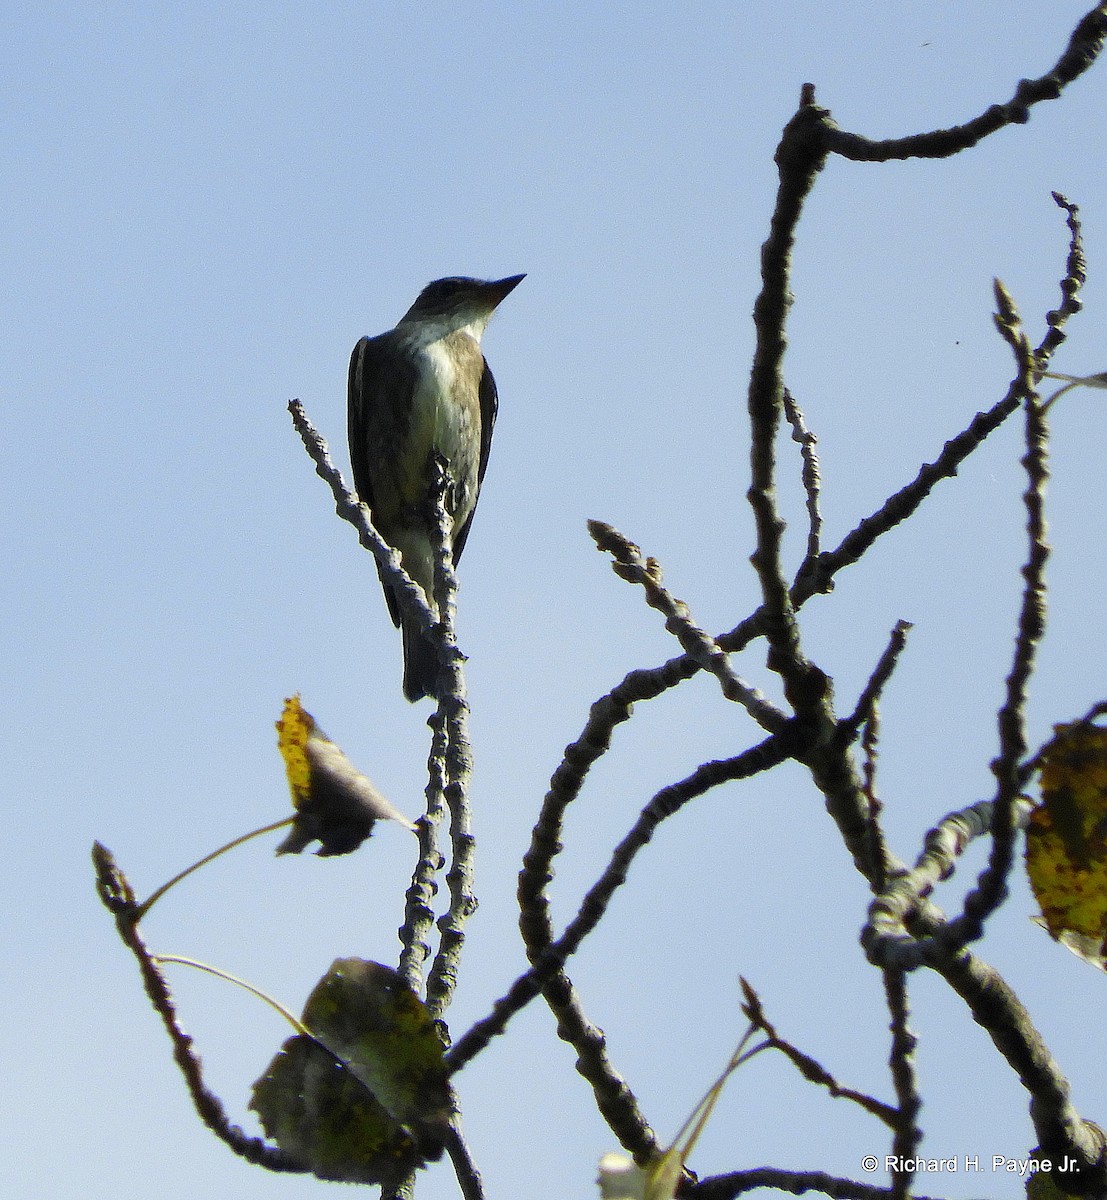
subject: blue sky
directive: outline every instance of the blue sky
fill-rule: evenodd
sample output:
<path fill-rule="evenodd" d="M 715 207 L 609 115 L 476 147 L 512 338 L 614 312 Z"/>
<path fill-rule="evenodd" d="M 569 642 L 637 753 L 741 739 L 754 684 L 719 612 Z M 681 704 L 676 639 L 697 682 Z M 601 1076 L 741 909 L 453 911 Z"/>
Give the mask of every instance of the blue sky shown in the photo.
<path fill-rule="evenodd" d="M 951 5 L 782 4 L 690 4 L 39 5 L 0 17 L 3 368 L 6 619 L 9 862 L 0 886 L 12 942 L 5 954 L 1 1152 L 22 1197 L 306 1197 L 327 1185 L 266 1174 L 237 1160 L 196 1122 L 155 1017 L 93 891 L 88 846 L 102 838 L 144 892 L 227 838 L 283 815 L 288 797 L 272 725 L 292 691 L 401 809 L 418 813 L 426 748 L 425 710 L 401 699 L 399 646 L 374 575 L 294 436 L 284 406 L 298 396 L 345 468 L 345 363 L 358 336 L 390 328 L 429 278 L 526 273 L 484 339 L 502 394 L 492 461 L 462 568 L 459 632 L 469 663 L 480 903 L 451 1023 L 457 1033 L 485 1012 L 522 966 L 514 915 L 514 877 L 550 773 L 598 694 L 677 651 L 658 618 L 591 547 L 585 519 L 607 519 L 661 560 L 669 585 L 708 630 L 729 629 L 755 605 L 745 409 L 759 255 L 774 197 L 773 148 L 807 80 L 845 129 L 885 137 L 964 121 L 1053 64 L 1084 6 L 1068 2 Z M 830 546 L 1008 387 L 1010 356 L 991 326 L 992 276 L 1005 280 L 1037 341 L 1057 292 L 1068 237 L 1051 189 L 1082 205 L 1091 279 L 1057 369 L 1103 371 L 1107 215 L 1102 143 L 1107 77 L 1102 63 L 1029 121 L 946 163 L 828 164 L 800 225 L 786 376 L 819 439 Z M 880 985 L 856 946 L 868 896 L 809 782 L 791 769 L 707 796 L 662 830 L 572 972 L 658 1135 L 669 1138 L 738 1040 L 737 974 L 757 986 L 780 1029 L 851 1084 L 890 1097 Z M 807 644 L 848 708 L 899 617 L 916 624 L 884 708 L 883 790 L 894 849 L 913 859 L 925 830 L 946 812 L 987 795 L 1023 556 L 1019 429 L 1012 421 L 904 528 L 805 610 Z M 389 827 L 349 860 L 273 859 L 271 843 L 253 843 L 181 887 L 149 917 L 153 946 L 218 963 L 297 1007 L 337 955 L 394 960 L 411 844 Z M 615 1147 L 545 1010 L 537 1004 L 458 1080 L 467 1131 L 492 1196 L 589 1196 L 598 1155 Z M 1051 619 L 1030 714 L 1034 741 L 1105 694 L 1101 395 L 1072 392 L 1053 416 Z M 701 679 L 636 713 L 572 810 L 553 900 L 562 922 L 654 790 L 750 743 L 750 723 Z M 860 1156 L 885 1151 L 881 1129 L 764 1056 L 735 1078 L 692 1165 L 702 1174 L 767 1163 L 860 1177 Z M 928 1155 L 1024 1155 L 1034 1142 L 1018 1082 L 938 978 L 913 979 Z M 1103 980 L 1029 924 L 1034 905 L 1021 879 L 980 949 L 1017 988 L 1069 1075 L 1082 1113 L 1105 1116 Z M 175 989 L 215 1085 L 236 1117 L 285 1029 L 249 996 L 177 970 Z M 931 1194 L 1020 1196 L 1020 1181 L 993 1175 L 920 1180 Z M 802 549 L 802 497 L 784 496 L 793 564 Z M 735 664 L 751 682 L 772 689 L 759 646 Z M 448 1169 L 421 1178 L 421 1197 L 454 1196 Z"/>

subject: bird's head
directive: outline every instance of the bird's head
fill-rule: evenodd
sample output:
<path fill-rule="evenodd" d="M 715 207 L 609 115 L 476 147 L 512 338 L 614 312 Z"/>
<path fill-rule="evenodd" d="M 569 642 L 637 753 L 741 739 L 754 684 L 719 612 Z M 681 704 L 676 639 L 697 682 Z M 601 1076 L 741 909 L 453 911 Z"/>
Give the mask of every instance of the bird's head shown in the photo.
<path fill-rule="evenodd" d="M 467 330 L 478 342 L 492 314 L 499 304 L 526 276 L 521 274 L 494 281 L 487 281 L 466 277 L 448 277 L 433 281 L 426 286 L 401 320 L 400 325 L 420 324 L 440 330 L 442 334 L 459 330 Z"/>

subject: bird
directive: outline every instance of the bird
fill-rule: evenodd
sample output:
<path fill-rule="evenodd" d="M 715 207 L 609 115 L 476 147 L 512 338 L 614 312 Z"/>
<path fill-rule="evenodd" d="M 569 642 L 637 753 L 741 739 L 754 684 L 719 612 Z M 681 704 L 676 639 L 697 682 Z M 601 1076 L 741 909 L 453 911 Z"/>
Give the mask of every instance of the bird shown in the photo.
<path fill-rule="evenodd" d="M 368 506 L 374 527 L 400 557 L 405 571 L 422 589 L 433 613 L 433 544 L 427 525 L 431 459 L 437 454 L 447 467 L 448 542 L 456 565 L 465 546 L 486 467 L 498 408 L 498 390 L 481 348 L 481 337 L 494 311 L 526 275 L 487 281 L 458 275 L 429 282 L 392 331 L 358 340 L 351 357 L 348 381 L 348 441 L 354 484 L 359 500 Z M 436 649 L 401 606 L 396 591 L 381 575 L 390 616 L 403 635 L 403 693 L 410 702 L 439 695 L 439 664 Z"/>

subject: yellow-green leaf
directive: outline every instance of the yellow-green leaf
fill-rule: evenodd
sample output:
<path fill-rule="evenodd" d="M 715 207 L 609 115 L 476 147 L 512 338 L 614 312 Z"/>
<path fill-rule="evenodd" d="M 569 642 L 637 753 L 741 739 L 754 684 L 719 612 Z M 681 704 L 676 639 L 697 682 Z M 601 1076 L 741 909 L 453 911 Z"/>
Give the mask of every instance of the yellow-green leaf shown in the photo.
<path fill-rule="evenodd" d="M 442 1154 L 455 1108 L 447 1077 L 442 1043 L 426 1008 L 397 972 L 383 965 L 353 958 L 337 960 L 316 986 L 304 1007 L 303 1023 L 313 1036 L 290 1038 L 255 1088 L 251 1105 L 257 1112 L 266 1131 L 280 1146 L 322 1178 L 364 1182 L 387 1182 Z"/>
<path fill-rule="evenodd" d="M 1055 735 L 1039 754 L 1042 803 L 1031 812 L 1027 829 L 1026 868 L 1047 929 L 1056 938 L 1083 945 L 1086 957 L 1097 949 L 1101 957 L 1107 932 L 1107 729 L 1085 721 L 1055 726 Z"/>

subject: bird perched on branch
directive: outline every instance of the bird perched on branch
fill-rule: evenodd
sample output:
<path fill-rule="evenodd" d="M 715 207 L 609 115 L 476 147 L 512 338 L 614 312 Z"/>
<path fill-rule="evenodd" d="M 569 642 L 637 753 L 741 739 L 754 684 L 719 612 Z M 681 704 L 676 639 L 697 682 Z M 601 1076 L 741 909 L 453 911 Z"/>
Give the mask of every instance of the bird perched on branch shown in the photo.
<path fill-rule="evenodd" d="M 348 437 L 355 488 L 380 535 L 399 553 L 406 572 L 423 590 L 433 611 L 433 543 L 428 530 L 431 461 L 438 454 L 448 473 L 446 504 L 451 520 L 449 538 L 455 565 L 464 548 L 485 471 L 498 404 L 497 388 L 480 347 L 481 337 L 495 309 L 525 276 L 518 275 L 491 282 L 457 276 L 428 283 L 393 330 L 358 342 L 351 357 L 348 392 Z M 402 609 L 394 589 L 382 579 L 389 610 L 403 637 L 405 695 L 410 702 L 438 694 L 439 665 L 435 648 Z"/>

